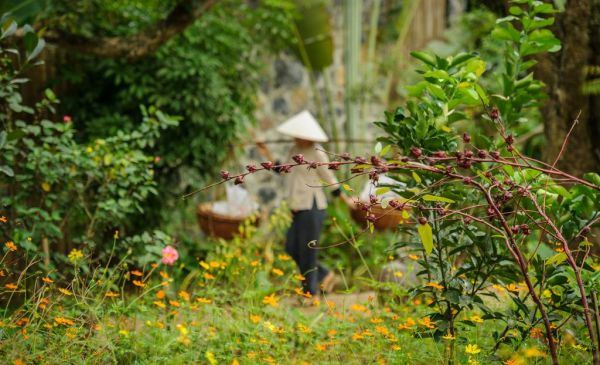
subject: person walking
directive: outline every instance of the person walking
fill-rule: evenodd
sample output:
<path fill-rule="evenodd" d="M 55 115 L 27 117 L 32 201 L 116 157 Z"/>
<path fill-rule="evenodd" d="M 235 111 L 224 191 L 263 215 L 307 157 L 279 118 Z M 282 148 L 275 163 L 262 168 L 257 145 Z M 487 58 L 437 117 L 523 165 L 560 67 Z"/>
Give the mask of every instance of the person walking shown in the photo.
<path fill-rule="evenodd" d="M 285 247 L 286 251 L 294 260 L 304 278 L 302 283 L 304 291 L 314 296 L 318 294 L 321 287 L 326 293 L 331 291 L 335 282 L 335 275 L 319 262 L 317 246 L 326 214 L 327 200 L 325 189 L 330 190 L 332 196 L 340 198 L 351 207 L 354 203 L 350 198 L 342 192 L 338 181 L 328 166 L 320 166 L 313 169 L 302 167 L 293 167 L 287 175 L 287 200 L 293 216 L 292 223 L 287 233 Z M 294 144 L 289 153 L 289 160 L 295 157 L 296 161 L 301 158 L 306 161 L 321 163 L 329 163 L 328 157 L 319 144 L 329 140 L 326 134 L 309 111 L 304 111 L 289 119 L 277 128 L 278 132 L 294 138 Z M 267 155 L 271 155 L 264 144 L 259 144 L 259 148 Z"/>

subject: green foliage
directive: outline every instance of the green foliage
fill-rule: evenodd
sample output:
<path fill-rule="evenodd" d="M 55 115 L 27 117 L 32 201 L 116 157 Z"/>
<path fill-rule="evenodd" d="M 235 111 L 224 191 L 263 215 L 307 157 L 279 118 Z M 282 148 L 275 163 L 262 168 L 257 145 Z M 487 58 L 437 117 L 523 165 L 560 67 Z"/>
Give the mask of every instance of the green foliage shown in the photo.
<path fill-rule="evenodd" d="M 159 171 L 164 180 L 176 178 L 180 167 L 191 168 L 200 176 L 214 172 L 226 156 L 232 152 L 227 146 L 237 140 L 253 120 L 261 53 L 258 49 L 280 49 L 291 35 L 288 22 L 293 8 L 289 1 L 266 1 L 253 10 L 240 1 L 231 0 L 219 3 L 181 34 L 175 37 L 153 54 L 135 62 L 124 60 L 81 57 L 62 70 L 76 93 L 64 96 L 64 111 L 84 121 L 82 128 L 87 139 L 111 134 L 120 129 L 133 129 L 139 119 L 138 104 L 151 103 L 167 112 L 182 116 L 185 122 L 164 133 L 154 152 L 161 157 Z"/>
<path fill-rule="evenodd" d="M 70 116 L 65 116 L 62 122 L 55 122 L 53 113 L 59 101 L 51 90 L 46 90 L 44 97 L 33 108 L 22 104 L 19 86 L 27 80 L 23 77 L 23 73 L 43 47 L 43 41 L 30 31 L 26 47 L 28 51 L 25 60 L 11 56 L 17 52 L 11 48 L 0 48 L 0 74 L 2 78 L 0 85 L 0 120 L 5 130 L 0 133 L 3 159 L 1 168 L 4 173 L 0 178 L 0 205 L 9 212 L 8 216 L 21 222 L 9 234 L 17 244 L 33 254 L 40 252 L 42 241 L 55 247 L 56 256 L 61 257 L 69 246 L 77 244 L 91 252 L 104 249 L 95 245 L 109 229 L 120 228 L 131 215 L 143 213 L 142 203 L 150 196 L 157 193 L 154 177 L 154 157 L 146 154 L 145 150 L 154 147 L 162 131 L 178 124 L 178 120 L 163 113 L 155 108 L 141 108 L 142 122 L 136 129 L 128 133 L 120 131 L 103 139 L 95 139 L 83 144 L 76 141 L 76 133 Z M 9 19 L 9 25 L 8 29 L 16 28 L 16 24 Z"/>
<path fill-rule="evenodd" d="M 490 36 L 502 45 L 504 57 L 495 77 L 500 88 L 483 81 L 487 63 L 475 54 L 463 53 L 456 56 L 443 58 L 424 52 L 413 52 L 413 56 L 421 62 L 421 81 L 407 88 L 412 98 L 407 102 L 408 113 L 399 108 L 384 121 L 376 122 L 387 134 L 381 141 L 396 147 L 409 158 L 395 158 L 387 162 L 396 166 L 392 170 L 394 178 L 406 184 L 406 188 L 393 188 L 402 198 L 398 204 L 410 206 L 417 227 L 399 227 L 411 237 L 397 244 L 420 253 L 421 276 L 429 283 L 414 288 L 414 294 L 428 293 L 432 298 L 430 317 L 436 320 L 438 327 L 433 336 L 437 338 L 475 324 L 469 320 L 458 320 L 459 314 L 468 309 L 479 308 L 487 319 L 504 321 L 505 331 L 493 333 L 499 347 L 502 342 L 515 343 L 504 334 L 515 330 L 523 342 L 544 319 L 537 310 L 544 311 L 551 322 L 568 321 L 571 316 L 585 321 L 578 274 L 584 279 L 584 285 L 597 285 L 591 260 L 586 260 L 590 245 L 582 232 L 590 225 L 597 224 L 600 213 L 598 175 L 590 174 L 585 177 L 592 185 L 580 180 L 571 188 L 562 187 L 552 176 L 574 178 L 556 173 L 550 167 L 521 155 L 512 135 L 523 121 L 523 116 L 536 108 L 543 97 L 542 83 L 534 79 L 530 69 L 535 63 L 531 56 L 560 49 L 560 43 L 547 27 L 555 20 L 547 15 L 556 12 L 551 5 L 537 1 L 521 0 L 510 8 L 511 16 L 498 20 Z M 483 112 L 481 122 L 502 138 L 490 139 L 480 136 L 471 143 L 471 136 L 463 136 L 463 152 L 450 134 L 454 122 L 469 123 L 472 116 Z M 513 304 L 504 312 L 491 308 L 484 297 L 500 298 L 494 288 L 505 288 Z M 529 285 L 542 294 L 535 306 L 527 298 L 533 295 Z M 568 249 L 577 254 L 577 259 L 569 258 Z M 493 163 L 503 155 L 506 163 Z M 480 162 L 471 164 L 471 158 L 481 158 Z"/>

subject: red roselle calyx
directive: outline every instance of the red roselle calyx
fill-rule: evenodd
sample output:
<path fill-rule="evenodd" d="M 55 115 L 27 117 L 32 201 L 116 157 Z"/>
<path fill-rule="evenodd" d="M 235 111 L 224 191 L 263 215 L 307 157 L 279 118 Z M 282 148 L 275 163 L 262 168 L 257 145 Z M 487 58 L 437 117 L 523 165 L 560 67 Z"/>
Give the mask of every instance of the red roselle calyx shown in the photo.
<path fill-rule="evenodd" d="M 258 170 L 257 169 L 255 165 L 247 165 L 246 168 L 247 171 L 251 173 L 253 173 Z"/>
<path fill-rule="evenodd" d="M 411 153 L 414 157 L 419 158 L 421 155 L 422 157 L 422 150 L 419 148 L 414 146 L 410 148 Z"/>
<path fill-rule="evenodd" d="M 369 197 L 371 204 L 376 204 L 378 201 L 378 199 L 376 195 L 372 194 L 370 194 Z"/>
<path fill-rule="evenodd" d="M 377 218 L 374 214 L 370 213 L 366 215 L 366 217 L 367 221 L 371 222 L 375 222 L 377 219 Z"/>
<path fill-rule="evenodd" d="M 444 158 L 448 156 L 447 155 L 445 151 L 435 151 L 437 152 L 433 152 L 432 155 L 434 157 L 440 158 Z"/>
<path fill-rule="evenodd" d="M 229 178 L 230 177 L 230 173 L 226 170 L 221 170 L 220 172 L 221 178 L 225 180 Z"/>
<path fill-rule="evenodd" d="M 479 158 L 485 158 L 487 154 L 485 150 L 478 150 L 477 154 Z"/>
<path fill-rule="evenodd" d="M 500 153 L 497 151 L 492 151 L 491 150 L 490 155 L 493 159 L 499 159 L 500 157 Z"/>
<path fill-rule="evenodd" d="M 330 161 L 328 169 L 329 168 L 331 170 L 339 170 L 340 168 L 341 163 L 339 162 L 331 162 Z"/>
<path fill-rule="evenodd" d="M 418 223 L 421 225 L 424 225 L 428 223 L 428 222 L 427 218 L 423 217 L 419 217 L 418 219 Z"/>
<path fill-rule="evenodd" d="M 464 142 L 467 143 L 469 143 L 471 140 L 471 136 L 469 134 L 465 132 L 462 137 Z"/>
<path fill-rule="evenodd" d="M 362 157 L 355 157 L 354 162 L 354 163 L 359 164 L 366 164 L 367 162 L 367 160 Z"/>
<path fill-rule="evenodd" d="M 351 160 L 351 157 L 349 153 L 347 152 L 346 152 L 342 154 L 341 157 L 344 161 L 348 161 Z"/>
<path fill-rule="evenodd" d="M 265 161 L 267 162 L 263 162 L 262 161 L 261 166 L 267 170 L 271 170 L 271 169 L 273 166 L 273 162 L 269 161 Z"/>
<path fill-rule="evenodd" d="M 526 224 L 521 224 L 520 226 L 520 230 L 522 231 L 524 235 L 529 235 L 531 233 L 530 230 L 529 226 Z"/>
<path fill-rule="evenodd" d="M 511 232 L 514 234 L 518 234 L 520 230 L 520 227 L 517 225 L 511 227 Z"/>
<path fill-rule="evenodd" d="M 244 180 L 244 176 L 237 176 L 235 179 L 234 184 L 236 185 L 243 184 Z"/>
<path fill-rule="evenodd" d="M 492 120 L 495 120 L 499 118 L 499 113 L 498 109 L 494 107 L 490 112 L 490 114 L 489 115 Z"/>
<path fill-rule="evenodd" d="M 304 156 L 301 154 L 297 154 L 293 156 L 292 155 L 292 159 L 298 164 L 300 164 L 304 163 Z"/>
<path fill-rule="evenodd" d="M 377 156 L 371 156 L 371 161 L 372 165 L 376 166 L 380 166 L 382 164 L 382 160 Z"/>

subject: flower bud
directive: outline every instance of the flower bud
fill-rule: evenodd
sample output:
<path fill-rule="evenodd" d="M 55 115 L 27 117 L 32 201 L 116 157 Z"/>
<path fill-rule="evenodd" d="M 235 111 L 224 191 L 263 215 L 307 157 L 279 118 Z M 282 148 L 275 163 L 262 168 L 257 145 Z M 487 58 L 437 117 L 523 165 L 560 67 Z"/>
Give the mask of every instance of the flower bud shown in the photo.
<path fill-rule="evenodd" d="M 487 155 L 486 151 L 484 150 L 478 150 L 477 154 L 479 158 L 483 158 L 482 159 L 486 157 Z"/>
<path fill-rule="evenodd" d="M 423 217 L 419 217 L 418 219 L 418 223 L 421 225 L 424 225 L 428 223 L 428 222 L 427 218 Z"/>
<path fill-rule="evenodd" d="M 414 157 L 419 158 L 422 154 L 422 150 L 419 148 L 414 146 L 410 148 L 411 153 Z"/>
<path fill-rule="evenodd" d="M 246 166 L 246 170 L 251 173 L 254 173 L 257 169 L 255 165 L 251 165 L 251 164 Z"/>
<path fill-rule="evenodd" d="M 234 183 L 235 185 L 239 185 L 244 183 L 244 176 L 242 175 L 236 177 Z"/>
<path fill-rule="evenodd" d="M 465 132 L 462 137 L 464 142 L 467 143 L 469 143 L 471 140 L 471 136 L 469 134 Z"/>
<path fill-rule="evenodd" d="M 261 166 L 267 170 L 271 170 L 271 169 L 273 166 L 273 162 L 269 161 L 265 161 L 267 162 L 263 162 L 262 161 Z"/>
<path fill-rule="evenodd" d="M 499 159 L 500 157 L 500 153 L 496 151 L 492 151 L 491 150 L 490 155 L 493 159 Z"/>
<path fill-rule="evenodd" d="M 300 164 L 304 163 L 304 156 L 301 154 L 297 154 L 293 156 L 292 155 L 292 159 L 298 164 Z"/>
<path fill-rule="evenodd" d="M 221 170 L 220 172 L 221 178 L 225 180 L 229 178 L 230 175 L 228 171 L 226 170 Z"/>
<path fill-rule="evenodd" d="M 495 120 L 499 118 L 499 113 L 498 109 L 494 107 L 490 112 L 490 114 L 489 115 L 492 120 Z"/>

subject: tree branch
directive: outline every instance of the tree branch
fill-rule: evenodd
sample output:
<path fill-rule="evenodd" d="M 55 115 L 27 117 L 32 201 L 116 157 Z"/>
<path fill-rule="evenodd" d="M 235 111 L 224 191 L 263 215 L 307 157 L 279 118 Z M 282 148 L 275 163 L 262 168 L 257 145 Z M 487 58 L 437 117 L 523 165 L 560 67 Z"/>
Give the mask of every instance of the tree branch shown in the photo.
<path fill-rule="evenodd" d="M 77 52 L 103 57 L 138 59 L 150 54 L 167 41 L 184 30 L 217 3 L 217 0 L 182 0 L 175 7 L 169 15 L 163 20 L 137 34 L 124 37 L 109 37 L 89 38 L 57 30 L 48 30 L 43 37 L 49 42 Z"/>

